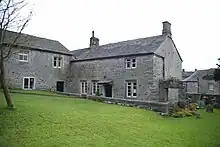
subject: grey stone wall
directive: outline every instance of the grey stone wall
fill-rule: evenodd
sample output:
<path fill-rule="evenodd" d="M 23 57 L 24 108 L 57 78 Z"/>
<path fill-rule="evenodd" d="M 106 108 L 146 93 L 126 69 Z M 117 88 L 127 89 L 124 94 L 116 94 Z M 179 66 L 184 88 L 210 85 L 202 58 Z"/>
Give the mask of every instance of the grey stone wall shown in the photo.
<path fill-rule="evenodd" d="M 157 50 L 155 53 L 163 57 L 164 57 L 165 80 L 166 79 L 168 79 L 172 77 L 176 78 L 180 80 L 182 80 L 182 62 L 172 41 L 168 36 L 167 38 Z M 171 101 L 176 101 L 178 99 L 179 95 L 179 90 L 177 89 L 173 89 L 169 88 L 168 93 L 168 100 Z"/>
<path fill-rule="evenodd" d="M 208 94 L 212 94 L 216 95 L 220 94 L 220 85 L 219 83 L 214 81 L 215 80 L 205 80 L 201 78 L 199 78 L 199 82 L 185 82 L 187 85 L 187 92 L 189 93 L 193 93 Z M 213 88 L 215 89 L 211 90 L 209 88 L 209 84 L 213 84 L 214 86 Z M 199 89 L 198 87 L 199 85 Z"/>
<path fill-rule="evenodd" d="M 153 58 L 153 85 L 151 85 L 155 88 L 151 90 L 153 90 L 152 93 L 154 93 L 154 99 L 157 100 L 159 96 L 160 92 L 159 85 L 159 80 L 162 80 L 164 78 L 163 75 L 163 64 L 164 60 L 163 62 L 164 59 L 161 57 L 155 55 Z"/>
<path fill-rule="evenodd" d="M 120 98 L 126 98 L 126 80 L 137 80 L 137 98 L 135 99 L 141 99 L 148 100 L 155 99 L 155 93 L 156 93 L 153 76 L 153 55 L 149 55 L 145 56 L 137 56 L 136 58 L 137 64 L 137 68 L 133 69 L 126 69 L 125 66 L 125 58 L 117 58 L 98 60 L 75 62 L 71 63 L 71 66 L 69 78 L 69 86 L 68 91 L 75 93 L 80 93 L 80 80 L 87 80 L 89 89 L 88 94 L 91 94 L 91 80 L 113 80 L 113 97 Z"/>
<path fill-rule="evenodd" d="M 198 82 L 187 82 L 186 85 L 187 83 L 186 88 L 187 92 L 190 93 L 198 93 Z"/>
<path fill-rule="evenodd" d="M 64 86 L 66 86 L 66 81 L 67 71 L 69 68 L 69 62 L 71 58 L 71 56 L 64 55 L 60 54 L 55 54 L 47 52 L 41 51 L 29 50 L 19 49 L 15 49 L 15 51 L 13 55 L 5 62 L 6 75 L 6 79 L 10 88 L 23 88 L 23 77 L 34 77 L 35 79 L 35 89 L 45 89 L 56 88 L 56 82 L 62 80 L 60 81 L 64 81 Z M 63 57 L 63 63 L 62 68 L 53 68 L 53 57 L 54 55 Z M 28 51 L 28 62 L 20 62 L 19 59 L 19 54 L 17 54 L 21 51 Z M 66 91 L 66 88 L 63 89 Z"/>
<path fill-rule="evenodd" d="M 165 79 L 167 79 L 171 77 L 174 77 L 178 79 L 182 80 L 182 62 L 179 56 L 171 39 L 167 37 L 167 38 L 157 50 L 155 53 L 159 55 L 164 57 L 165 71 Z"/>

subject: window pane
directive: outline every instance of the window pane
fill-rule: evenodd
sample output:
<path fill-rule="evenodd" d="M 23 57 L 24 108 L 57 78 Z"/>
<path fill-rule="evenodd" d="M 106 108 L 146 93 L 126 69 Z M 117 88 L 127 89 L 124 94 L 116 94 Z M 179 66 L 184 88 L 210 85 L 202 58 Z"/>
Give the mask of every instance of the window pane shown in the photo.
<path fill-rule="evenodd" d="M 27 89 L 29 84 L 29 79 L 28 78 L 24 78 L 24 88 Z"/>
<path fill-rule="evenodd" d="M 97 92 L 101 93 L 100 92 L 101 87 L 100 89 L 100 85 L 97 84 Z"/>
<path fill-rule="evenodd" d="M 135 63 L 136 63 L 136 59 L 132 59 L 132 62 Z"/>
<path fill-rule="evenodd" d="M 34 87 L 34 78 L 30 78 L 30 89 L 33 89 Z"/>
<path fill-rule="evenodd" d="M 84 82 L 82 82 L 81 85 L 81 93 L 84 93 Z"/>
<path fill-rule="evenodd" d="M 136 67 L 136 63 L 134 63 L 133 62 L 132 67 Z"/>
<path fill-rule="evenodd" d="M 85 82 L 85 93 L 87 93 L 87 82 Z"/>
<path fill-rule="evenodd" d="M 136 86 L 136 82 L 134 82 L 133 85 Z"/>
<path fill-rule="evenodd" d="M 22 56 L 24 57 L 24 60 L 27 60 L 27 55 Z"/>
<path fill-rule="evenodd" d="M 131 96 L 131 92 L 128 92 L 127 95 L 128 96 L 130 97 Z"/>
<path fill-rule="evenodd" d="M 23 55 L 19 55 L 19 60 L 23 60 Z"/>
<path fill-rule="evenodd" d="M 128 82 L 127 85 L 131 85 L 131 82 Z"/>
<path fill-rule="evenodd" d="M 136 97 L 138 95 L 135 93 L 133 93 L 133 96 Z"/>
<path fill-rule="evenodd" d="M 93 94 L 96 94 L 96 84 L 97 83 L 93 82 Z"/>
<path fill-rule="evenodd" d="M 58 66 L 57 65 L 57 57 L 54 57 L 54 67 Z"/>
<path fill-rule="evenodd" d="M 58 63 L 58 67 L 61 67 L 61 64 L 62 58 L 59 58 Z"/>

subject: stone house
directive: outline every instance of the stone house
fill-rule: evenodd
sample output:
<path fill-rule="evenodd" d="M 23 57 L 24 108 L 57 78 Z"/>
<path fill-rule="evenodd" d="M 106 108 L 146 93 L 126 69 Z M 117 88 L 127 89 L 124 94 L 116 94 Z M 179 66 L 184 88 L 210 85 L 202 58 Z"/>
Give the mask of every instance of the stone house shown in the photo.
<path fill-rule="evenodd" d="M 162 25 L 163 26 L 161 35 L 153 36 L 103 45 L 99 45 L 99 39 L 95 37 L 93 32 L 90 40 L 90 44 L 88 48 L 81 49 L 70 51 L 57 41 L 33 36 L 25 34 L 22 34 L 13 49 L 14 54 L 5 62 L 6 72 L 6 78 L 10 88 L 35 89 L 54 89 L 58 91 L 90 95 L 100 95 L 108 97 L 156 101 L 177 101 L 179 92 L 178 89 L 174 89 L 170 88 L 166 89 L 166 99 L 159 84 L 159 80 L 167 80 L 171 78 L 182 80 L 182 59 L 178 51 L 172 38 L 171 25 L 169 22 L 165 21 Z M 17 33 L 9 31 L 5 34 L 7 34 L 6 44 L 10 44 L 10 42 Z"/>
<path fill-rule="evenodd" d="M 220 86 L 219 82 L 217 82 L 213 80 L 213 76 L 214 68 L 210 68 L 212 69 L 200 70 L 195 70 L 195 72 L 188 77 L 184 79 L 183 80 L 183 81 L 185 84 L 186 93 L 192 94 L 196 94 L 213 95 L 220 95 Z"/>
<path fill-rule="evenodd" d="M 72 58 L 72 53 L 59 42 L 54 40 L 42 38 L 37 37 L 25 34 L 21 34 L 19 38 L 16 42 L 12 49 L 13 53 L 7 61 L 6 59 L 5 66 L 6 78 L 9 88 L 30 89 L 56 89 L 60 91 L 65 91 L 67 72 L 69 68 L 69 63 Z M 10 44 L 11 40 L 14 40 L 17 35 L 15 32 L 7 31 L 5 37 L 5 41 L 4 45 Z"/>
<path fill-rule="evenodd" d="M 95 37 L 93 32 L 90 41 L 90 45 L 88 48 L 80 49 L 72 51 L 74 59 L 70 61 L 70 71 L 68 84 L 69 86 L 67 91 L 77 93 L 92 95 L 100 94 L 106 97 L 111 97 L 143 100 L 156 101 L 174 101 L 178 99 L 178 89 L 173 89 L 169 88 L 167 93 L 169 99 L 165 99 L 165 97 L 160 94 L 159 80 L 166 80 L 170 78 L 174 78 L 182 80 L 182 59 L 178 51 L 172 38 L 171 25 L 169 22 L 165 21 L 163 24 L 162 34 L 161 35 L 137 39 L 113 43 L 103 45 L 99 45 L 99 39 Z"/>

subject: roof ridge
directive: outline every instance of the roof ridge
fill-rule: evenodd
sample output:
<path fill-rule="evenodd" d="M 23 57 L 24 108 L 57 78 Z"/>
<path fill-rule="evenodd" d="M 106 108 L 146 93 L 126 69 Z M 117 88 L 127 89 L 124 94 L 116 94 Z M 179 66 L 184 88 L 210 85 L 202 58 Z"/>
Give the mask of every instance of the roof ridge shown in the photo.
<path fill-rule="evenodd" d="M 153 38 L 160 37 L 164 36 L 165 39 L 165 36 L 163 35 L 158 35 L 154 36 L 144 37 L 140 38 L 132 39 L 121 41 L 109 43 L 102 45 L 99 46 L 111 45 L 112 44 L 123 43 L 131 41 L 140 40 L 149 38 Z"/>
<path fill-rule="evenodd" d="M 163 39 L 167 38 L 163 35 L 157 35 L 153 36 L 145 37 L 140 38 L 132 39 L 122 41 L 114 42 L 109 43 L 97 46 L 97 47 L 101 47 L 109 45 L 111 45 L 119 43 L 125 43 L 131 41 L 140 40 L 150 38 L 163 37 L 165 38 Z M 86 49 L 90 49 L 90 47 L 88 47 L 86 48 L 77 49 L 70 51 L 72 52 Z"/>
<path fill-rule="evenodd" d="M 25 33 L 22 33 L 21 31 L 21 35 L 32 37 L 34 37 L 40 39 L 44 39 L 53 41 L 60 42 L 57 40 L 51 39 L 43 37 L 41 37 L 29 34 Z M 6 30 L 7 32 L 16 33 L 16 34 L 20 32 L 18 32 L 9 30 Z"/>

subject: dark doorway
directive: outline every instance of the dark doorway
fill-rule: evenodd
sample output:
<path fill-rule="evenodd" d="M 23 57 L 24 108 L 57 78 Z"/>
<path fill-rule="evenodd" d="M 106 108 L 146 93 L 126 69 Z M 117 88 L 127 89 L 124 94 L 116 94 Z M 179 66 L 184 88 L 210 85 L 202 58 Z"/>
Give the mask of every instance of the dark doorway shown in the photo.
<path fill-rule="evenodd" d="M 105 91 L 105 96 L 108 97 L 112 97 L 112 85 L 104 85 Z"/>
<path fill-rule="evenodd" d="M 62 92 L 64 92 L 64 81 L 57 81 L 57 91 Z"/>

